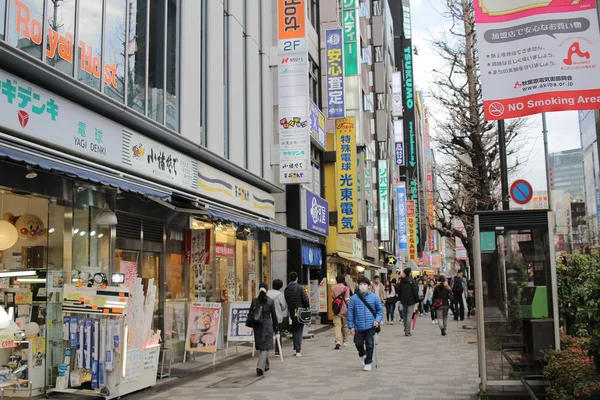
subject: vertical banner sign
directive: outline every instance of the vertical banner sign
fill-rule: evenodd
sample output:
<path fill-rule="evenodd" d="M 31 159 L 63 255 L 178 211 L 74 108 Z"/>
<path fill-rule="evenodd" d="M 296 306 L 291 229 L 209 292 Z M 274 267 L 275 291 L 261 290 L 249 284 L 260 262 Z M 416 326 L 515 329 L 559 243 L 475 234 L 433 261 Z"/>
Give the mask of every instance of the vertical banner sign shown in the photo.
<path fill-rule="evenodd" d="M 416 214 L 415 201 L 413 200 L 406 200 L 406 217 L 407 221 L 408 241 L 408 261 L 418 261 L 417 240 Z"/>
<path fill-rule="evenodd" d="M 327 99 L 327 113 L 329 119 L 345 118 L 345 99 L 344 76 L 344 49 L 342 28 L 326 30 L 326 69 Z"/>
<path fill-rule="evenodd" d="M 398 239 L 398 244 L 399 254 L 405 256 L 407 255 L 408 245 L 407 231 L 406 206 L 406 193 L 405 188 L 403 184 L 397 187 L 397 205 L 398 225 L 397 229 Z"/>
<path fill-rule="evenodd" d="M 336 120 L 336 158 L 337 180 L 338 228 L 338 233 L 356 233 L 358 229 L 357 212 L 356 154 L 355 127 L 355 117 L 348 117 Z"/>
<path fill-rule="evenodd" d="M 585 110 L 595 108 L 600 100 L 600 34 L 595 0 L 556 0 L 552 1 L 526 0 L 514 1 L 480 0 L 474 4 L 481 72 L 485 119 L 490 120 L 514 118 L 548 111 Z"/>
<path fill-rule="evenodd" d="M 309 96 L 308 87 L 308 51 L 306 35 L 306 9 L 305 0 L 278 0 L 278 52 L 279 56 L 278 75 L 279 110 L 279 129 L 280 183 L 285 184 L 312 184 L 310 156 Z"/>
<path fill-rule="evenodd" d="M 387 160 L 378 160 L 379 194 L 380 220 L 380 241 L 390 241 L 389 211 L 389 197 L 388 199 L 389 178 Z"/>
<path fill-rule="evenodd" d="M 325 117 L 317 105 L 310 99 L 310 134 L 311 138 L 315 144 L 318 148 L 324 151 L 326 148 L 325 118 Z"/>
<path fill-rule="evenodd" d="M 357 0 L 342 0 L 342 17 L 343 35 L 344 55 L 345 75 L 348 76 L 358 75 L 358 63 L 357 26 L 358 21 L 357 4 Z"/>
<path fill-rule="evenodd" d="M 434 226 L 435 212 L 434 208 L 433 187 L 433 175 L 429 172 L 426 177 L 427 199 L 427 205 L 428 219 L 429 225 Z M 429 250 L 432 254 L 435 250 L 435 243 L 434 245 L 435 237 L 435 230 L 428 227 L 428 238 Z"/>
<path fill-rule="evenodd" d="M 399 143 L 395 143 L 395 153 L 396 165 L 403 166 L 405 165 L 404 156 L 404 146 L 403 142 L 397 142 Z"/>

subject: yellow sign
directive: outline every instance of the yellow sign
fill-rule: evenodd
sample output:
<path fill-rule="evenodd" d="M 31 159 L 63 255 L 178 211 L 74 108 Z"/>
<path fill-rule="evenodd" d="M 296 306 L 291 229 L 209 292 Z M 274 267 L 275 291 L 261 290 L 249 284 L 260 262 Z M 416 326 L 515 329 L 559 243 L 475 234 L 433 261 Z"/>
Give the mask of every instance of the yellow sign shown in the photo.
<path fill-rule="evenodd" d="M 338 218 L 337 224 L 338 228 L 338 233 L 355 233 L 358 229 L 357 212 L 357 191 L 356 168 L 356 142 L 355 138 L 356 132 L 355 117 L 348 117 L 336 120 L 336 155 L 337 185 L 336 187 Z"/>

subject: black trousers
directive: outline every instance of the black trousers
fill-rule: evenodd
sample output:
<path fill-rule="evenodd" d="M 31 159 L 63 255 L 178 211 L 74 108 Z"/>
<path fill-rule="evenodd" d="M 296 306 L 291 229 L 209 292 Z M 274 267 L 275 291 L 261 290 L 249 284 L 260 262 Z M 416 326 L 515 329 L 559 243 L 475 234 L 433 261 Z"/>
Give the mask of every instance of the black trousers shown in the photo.
<path fill-rule="evenodd" d="M 465 310 L 462 293 L 461 295 L 458 294 L 454 295 L 453 304 L 453 308 L 454 320 L 458 320 L 458 319 L 460 315 L 460 320 L 463 321 L 465 317 Z"/>

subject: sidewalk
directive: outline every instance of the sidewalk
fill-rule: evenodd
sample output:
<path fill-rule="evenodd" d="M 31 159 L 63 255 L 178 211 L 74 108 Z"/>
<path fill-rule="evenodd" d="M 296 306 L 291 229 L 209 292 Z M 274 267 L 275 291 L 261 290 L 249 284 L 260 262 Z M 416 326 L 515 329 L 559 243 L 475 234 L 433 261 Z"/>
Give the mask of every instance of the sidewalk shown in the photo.
<path fill-rule="evenodd" d="M 178 379 L 175 385 L 161 385 L 123 398 L 129 400 L 145 399 L 150 400 L 173 398 L 178 400 L 207 399 L 324 399 L 374 399 L 430 400 L 435 399 L 476 399 L 478 377 L 476 344 L 467 344 L 466 339 L 471 341 L 476 334 L 476 330 L 465 330 L 462 326 L 473 323 L 449 321 L 448 335 L 443 338 L 437 325 L 431 325 L 430 317 L 426 316 L 418 319 L 416 330 L 411 337 L 405 337 L 401 325 L 384 325 L 378 350 L 379 356 L 379 368 L 364 373 L 354 347 L 350 346 L 337 351 L 333 350 L 333 328 L 319 333 L 312 339 L 304 341 L 302 358 L 292 357 L 291 342 L 285 342 L 284 363 L 271 354 L 271 368 L 262 379 L 255 376 L 256 360 L 247 355 L 234 364 L 216 366 L 216 372 Z"/>

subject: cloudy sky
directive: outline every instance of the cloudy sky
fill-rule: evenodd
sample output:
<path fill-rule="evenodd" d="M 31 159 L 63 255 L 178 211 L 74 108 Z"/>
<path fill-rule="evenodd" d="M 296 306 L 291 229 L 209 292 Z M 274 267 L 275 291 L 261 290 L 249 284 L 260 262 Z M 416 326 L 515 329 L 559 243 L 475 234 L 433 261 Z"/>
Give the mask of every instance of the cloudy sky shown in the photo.
<path fill-rule="evenodd" d="M 431 42 L 434 38 L 439 38 L 443 32 L 447 32 L 448 20 L 441 16 L 445 0 L 411 0 L 413 45 L 417 46 L 418 56 L 414 56 L 414 67 L 415 83 L 418 90 L 429 91 L 432 86 L 433 77 L 431 71 L 436 66 L 440 67 L 440 61 L 432 47 Z M 541 115 L 531 116 L 530 127 L 524 134 L 525 142 L 521 151 L 521 159 L 528 159 L 527 163 L 513 176 L 509 176 L 509 184 L 516 179 L 528 179 L 536 190 L 546 190 L 546 182 Z M 576 148 L 580 147 L 578 116 L 576 110 L 572 112 L 547 113 L 547 125 L 549 133 L 549 151 L 552 152 Z M 431 98 L 426 98 L 424 103 L 432 109 L 432 113 L 439 112 Z"/>

